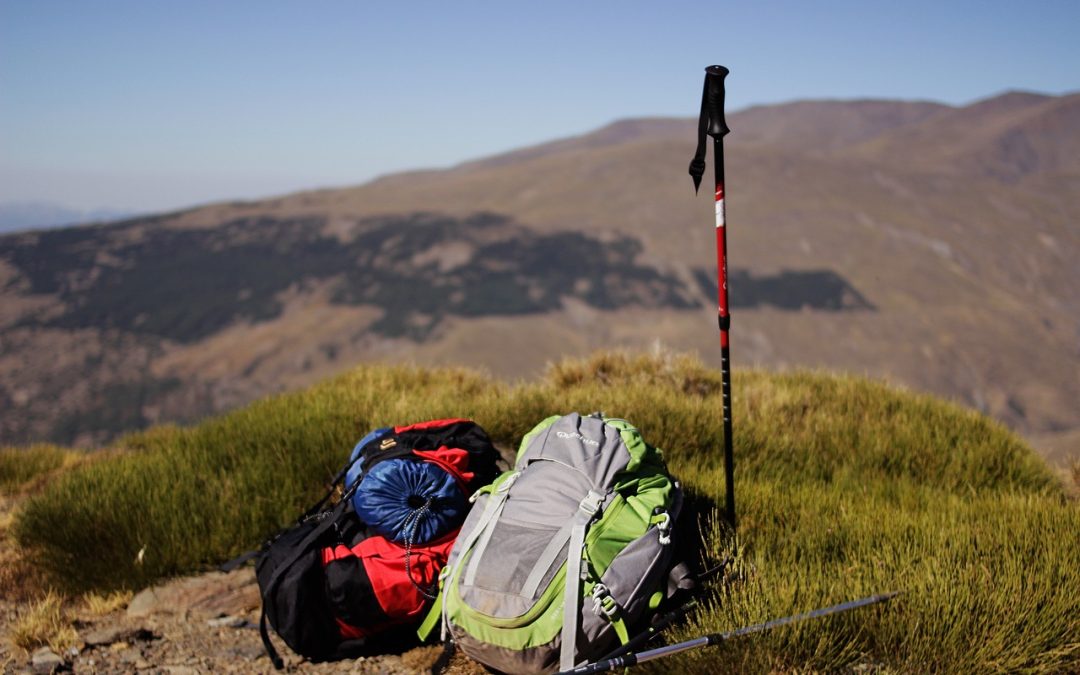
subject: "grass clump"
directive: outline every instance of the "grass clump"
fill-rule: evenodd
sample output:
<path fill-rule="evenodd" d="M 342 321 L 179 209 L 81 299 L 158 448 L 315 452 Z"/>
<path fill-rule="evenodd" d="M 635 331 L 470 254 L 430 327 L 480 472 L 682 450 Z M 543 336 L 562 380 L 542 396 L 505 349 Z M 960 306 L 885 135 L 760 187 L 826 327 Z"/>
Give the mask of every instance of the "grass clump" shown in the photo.
<path fill-rule="evenodd" d="M 82 598 L 82 606 L 87 614 L 93 617 L 101 617 L 125 608 L 134 596 L 131 590 L 120 590 L 106 593 L 92 592 L 86 593 Z"/>
<path fill-rule="evenodd" d="M 971 672 L 1056 672 L 1080 670 L 1080 509 L 1048 467 L 1018 438 L 986 417 L 931 397 L 915 395 L 860 378 L 810 373 L 772 374 L 742 370 L 734 375 L 735 445 L 740 523 L 738 540 L 716 529 L 706 539 L 709 559 L 734 554 L 736 573 L 673 638 L 724 630 L 884 591 L 899 590 L 904 594 L 890 603 L 666 659 L 658 669 L 683 672 L 734 672 L 868 670 Z M 541 381 L 509 387 L 464 370 L 368 365 L 303 392 L 275 397 L 190 429 L 158 428 L 124 439 L 129 452 L 67 472 L 26 503 L 15 525 L 16 535 L 58 582 L 75 589 L 134 588 L 169 574 L 196 570 L 254 546 L 316 499 L 360 435 L 373 427 L 437 417 L 472 416 L 500 443 L 512 447 L 536 422 L 555 412 L 599 410 L 632 420 L 650 441 L 663 448 L 673 472 L 696 494 L 723 504 L 720 375 L 689 356 L 604 353 L 554 365 Z"/>
<path fill-rule="evenodd" d="M 40 599 L 25 606 L 16 619 L 11 629 L 11 640 L 17 646 L 29 652 L 43 646 L 48 646 L 57 653 L 75 645 L 78 640 L 78 635 L 63 610 L 63 597 L 51 592 Z"/>

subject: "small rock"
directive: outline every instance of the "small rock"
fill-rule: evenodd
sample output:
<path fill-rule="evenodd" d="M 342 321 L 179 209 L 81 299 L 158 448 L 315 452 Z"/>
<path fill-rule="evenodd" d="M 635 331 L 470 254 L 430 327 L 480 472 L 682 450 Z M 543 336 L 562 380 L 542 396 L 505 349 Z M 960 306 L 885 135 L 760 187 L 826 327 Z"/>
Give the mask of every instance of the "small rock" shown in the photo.
<path fill-rule="evenodd" d="M 161 668 L 169 675 L 199 675 L 199 671 L 195 668 L 183 665 L 168 665 Z"/>
<path fill-rule="evenodd" d="M 87 648 L 100 647 L 107 647 L 111 650 L 122 650 L 127 648 L 134 642 L 147 642 L 157 640 L 161 637 L 146 627 L 113 627 L 104 628 L 90 632 L 81 637 Z"/>
<path fill-rule="evenodd" d="M 142 654 L 137 649 L 131 648 L 126 650 L 119 652 L 117 656 L 120 661 L 124 663 L 134 664 L 143 658 Z"/>
<path fill-rule="evenodd" d="M 53 673 L 65 666 L 65 660 L 47 647 L 43 647 L 32 654 L 31 664 L 33 672 L 39 674 L 48 674 Z"/>
<path fill-rule="evenodd" d="M 158 610 L 161 605 L 161 600 L 155 588 L 151 587 L 145 589 L 133 597 L 129 603 L 126 612 L 126 616 L 140 618 L 148 616 Z"/>
<path fill-rule="evenodd" d="M 207 625 L 214 628 L 228 627 L 231 628 L 239 628 L 246 624 L 246 619 L 234 616 L 227 615 L 207 621 Z"/>
<path fill-rule="evenodd" d="M 119 627 L 107 627 L 87 633 L 82 638 L 87 647 L 103 646 L 112 644 L 124 638 L 129 631 Z"/>
<path fill-rule="evenodd" d="M 260 606 L 260 594 L 253 569 L 241 569 L 227 574 L 219 573 L 173 580 L 154 587 L 145 589 L 136 595 L 129 604 L 125 614 L 130 618 L 142 618 L 154 615 L 186 615 L 190 612 L 211 617 L 242 612 Z"/>
<path fill-rule="evenodd" d="M 228 660 L 234 660 L 238 659 L 248 661 L 253 661 L 266 656 L 265 648 L 261 645 L 240 645 L 226 649 L 220 654 Z"/>

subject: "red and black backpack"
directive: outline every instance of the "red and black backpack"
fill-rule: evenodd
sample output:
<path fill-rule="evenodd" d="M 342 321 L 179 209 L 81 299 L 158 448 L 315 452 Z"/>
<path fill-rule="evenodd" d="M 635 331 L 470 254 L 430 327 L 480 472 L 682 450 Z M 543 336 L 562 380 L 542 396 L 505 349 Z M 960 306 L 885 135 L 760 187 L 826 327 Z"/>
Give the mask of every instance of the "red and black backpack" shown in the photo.
<path fill-rule="evenodd" d="M 267 653 L 278 670 L 284 665 L 268 637 L 268 623 L 293 651 L 313 661 L 333 660 L 393 648 L 396 641 L 403 648 L 415 638 L 414 630 L 435 597 L 434 589 L 468 509 L 468 498 L 476 489 L 491 482 L 497 474 L 497 452 L 483 429 L 470 420 L 452 419 L 374 430 L 360 441 L 328 494 L 291 526 L 277 534 L 256 553 L 256 572 L 263 603 L 260 630 Z M 379 648 L 372 651 L 367 638 L 379 634 Z M 330 505 L 339 484 L 345 489 L 341 498 Z"/>

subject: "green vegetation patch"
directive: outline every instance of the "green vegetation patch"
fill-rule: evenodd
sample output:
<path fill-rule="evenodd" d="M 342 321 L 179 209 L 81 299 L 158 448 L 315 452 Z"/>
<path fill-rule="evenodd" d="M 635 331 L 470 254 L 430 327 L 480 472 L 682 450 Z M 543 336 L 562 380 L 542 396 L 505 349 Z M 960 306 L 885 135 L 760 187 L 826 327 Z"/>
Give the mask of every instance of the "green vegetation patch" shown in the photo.
<path fill-rule="evenodd" d="M 772 670 L 852 670 L 879 672 L 1060 672 L 1080 669 L 1080 509 L 1041 460 L 1003 426 L 956 406 L 861 379 L 820 374 L 740 372 L 734 382 L 739 538 L 722 535 L 714 508 L 703 507 L 708 558 L 734 555 L 734 574 L 673 637 L 683 638 L 732 628 L 884 591 L 904 591 L 885 605 L 776 631 L 664 661 L 663 672 L 762 672 Z M 368 365 L 303 392 L 275 397 L 190 429 L 158 428 L 124 439 L 129 452 L 70 471 L 25 505 L 14 527 L 18 537 L 59 582 L 76 589 L 138 587 L 166 575 L 201 569 L 256 545 L 316 499 L 361 434 L 372 427 L 441 416 L 473 416 L 504 446 L 513 446 L 537 421 L 554 412 L 599 410 L 632 420 L 666 455 L 673 470 L 703 503 L 723 503 L 720 375 L 688 357 L 610 354 L 554 365 L 542 381 L 510 387 L 468 371 Z"/>
<path fill-rule="evenodd" d="M 22 448 L 16 447 L 0 447 L 0 494 L 8 495 L 17 493 L 31 482 L 63 467 L 82 454 L 53 445 L 41 444 Z"/>

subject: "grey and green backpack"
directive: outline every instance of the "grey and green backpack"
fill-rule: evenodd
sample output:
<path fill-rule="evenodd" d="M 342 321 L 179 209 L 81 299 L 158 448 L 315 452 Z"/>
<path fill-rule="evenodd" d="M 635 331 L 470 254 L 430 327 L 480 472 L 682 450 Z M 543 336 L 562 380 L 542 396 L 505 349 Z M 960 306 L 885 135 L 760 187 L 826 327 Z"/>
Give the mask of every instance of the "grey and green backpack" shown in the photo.
<path fill-rule="evenodd" d="M 630 423 L 596 414 L 585 417 L 575 414 L 546 418 L 522 439 L 514 467 L 478 493 L 442 573 L 440 599 L 425 625 L 430 632 L 441 618 L 444 638 L 451 637 L 466 655 L 492 668 L 515 673 L 564 671 L 603 656 L 630 637 L 668 593 L 676 557 L 672 534 L 684 500 L 680 486 L 668 473 L 660 450 L 647 443 Z"/>

